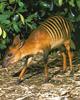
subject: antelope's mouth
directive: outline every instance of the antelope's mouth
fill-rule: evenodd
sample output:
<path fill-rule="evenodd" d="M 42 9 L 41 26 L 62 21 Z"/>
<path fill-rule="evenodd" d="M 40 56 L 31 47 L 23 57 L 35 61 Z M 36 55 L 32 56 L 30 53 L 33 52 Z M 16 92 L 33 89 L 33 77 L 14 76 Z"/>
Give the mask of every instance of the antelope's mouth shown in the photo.
<path fill-rule="evenodd" d="M 7 66 L 11 64 L 7 61 L 3 61 L 2 66 L 3 68 L 7 67 L 9 67 Z"/>
<path fill-rule="evenodd" d="M 5 60 L 5 58 L 2 63 L 2 67 L 4 68 L 10 66 L 14 66 L 16 62 L 13 62 L 9 59 Z"/>

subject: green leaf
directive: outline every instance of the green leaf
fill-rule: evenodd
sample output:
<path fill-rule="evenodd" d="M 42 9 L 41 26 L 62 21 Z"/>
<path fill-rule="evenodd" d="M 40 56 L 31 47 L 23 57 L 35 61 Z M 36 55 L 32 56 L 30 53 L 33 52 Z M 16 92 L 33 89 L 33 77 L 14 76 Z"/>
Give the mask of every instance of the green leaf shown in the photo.
<path fill-rule="evenodd" d="M 36 29 L 36 24 L 35 23 L 31 24 L 33 23 L 29 24 L 31 23 L 27 23 L 27 25 L 31 30 Z"/>
<path fill-rule="evenodd" d="M 12 4 L 16 1 L 14 0 L 9 0 L 9 3 Z"/>
<path fill-rule="evenodd" d="M 0 12 L 3 12 L 5 7 L 5 3 L 3 2 L 1 3 L 0 4 Z"/>
<path fill-rule="evenodd" d="M 3 39 L 5 39 L 7 35 L 6 31 L 3 30 L 3 34 L 2 35 Z"/>
<path fill-rule="evenodd" d="M 80 0 L 76 0 L 77 5 L 80 10 Z"/>
<path fill-rule="evenodd" d="M 62 6 L 63 2 L 63 0 L 59 0 L 59 6 Z"/>
<path fill-rule="evenodd" d="M 73 8 L 75 5 L 74 0 L 70 0 L 69 2 L 69 6 L 70 4 Z"/>
<path fill-rule="evenodd" d="M 6 42 L 4 38 L 2 41 L 3 46 L 5 43 L 6 45 Z"/>
<path fill-rule="evenodd" d="M 58 6 L 59 6 L 59 0 L 54 0 L 54 4 Z"/>
<path fill-rule="evenodd" d="M 0 49 L 5 49 L 6 47 L 7 46 L 1 43 L 0 44 Z"/>
<path fill-rule="evenodd" d="M 32 29 L 36 29 L 37 26 L 36 23 L 33 23 L 32 25 Z"/>
<path fill-rule="evenodd" d="M 33 29 L 31 24 L 27 23 L 27 26 L 31 28 L 32 29 Z"/>
<path fill-rule="evenodd" d="M 20 30 L 17 24 L 18 23 L 13 22 L 13 26 L 14 30 L 18 33 Z"/>
<path fill-rule="evenodd" d="M 2 19 L 1 24 L 5 24 L 6 25 L 10 24 L 10 20 L 3 20 Z"/>
<path fill-rule="evenodd" d="M 19 1 L 18 3 L 20 7 L 24 7 L 24 3 Z"/>
<path fill-rule="evenodd" d="M 71 48 L 75 50 L 76 48 L 76 47 L 72 39 L 70 40 L 71 44 Z"/>
<path fill-rule="evenodd" d="M 35 14 L 32 14 L 26 18 L 26 23 L 29 22 L 30 22 L 34 19 L 32 18 L 35 18 L 37 17 L 37 13 L 33 13 Z"/>
<path fill-rule="evenodd" d="M 0 0 L 0 2 L 3 2 L 7 0 L 5 0 Z"/>
<path fill-rule="evenodd" d="M 40 3 L 40 7 L 43 8 L 49 8 L 50 7 L 49 3 L 41 1 Z"/>
<path fill-rule="evenodd" d="M 2 28 L 0 26 L 0 37 L 2 34 Z"/>
<path fill-rule="evenodd" d="M 21 20 L 24 25 L 25 23 L 24 18 L 20 13 L 19 15 Z"/>
<path fill-rule="evenodd" d="M 0 21 L 8 19 L 10 16 L 11 15 L 5 14 L 1 14 L 0 17 Z"/>

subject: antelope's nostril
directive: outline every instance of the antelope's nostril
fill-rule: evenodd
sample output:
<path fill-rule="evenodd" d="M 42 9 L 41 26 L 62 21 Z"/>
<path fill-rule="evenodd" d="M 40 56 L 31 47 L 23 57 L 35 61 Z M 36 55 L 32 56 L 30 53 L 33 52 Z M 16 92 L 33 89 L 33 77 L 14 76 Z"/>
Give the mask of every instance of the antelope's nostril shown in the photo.
<path fill-rule="evenodd" d="M 8 66 L 9 62 L 10 61 L 6 60 L 2 62 L 2 67 L 4 68 Z"/>
<path fill-rule="evenodd" d="M 4 68 L 6 67 L 6 63 L 4 61 L 2 64 L 3 69 Z"/>

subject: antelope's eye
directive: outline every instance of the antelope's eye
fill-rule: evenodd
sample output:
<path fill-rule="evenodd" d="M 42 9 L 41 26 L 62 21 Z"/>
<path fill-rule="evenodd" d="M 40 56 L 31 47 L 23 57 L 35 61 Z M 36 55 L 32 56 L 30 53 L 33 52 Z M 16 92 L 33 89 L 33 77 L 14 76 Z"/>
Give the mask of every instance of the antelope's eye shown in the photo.
<path fill-rule="evenodd" d="M 11 57 L 12 55 L 12 53 L 9 53 L 8 56 Z"/>

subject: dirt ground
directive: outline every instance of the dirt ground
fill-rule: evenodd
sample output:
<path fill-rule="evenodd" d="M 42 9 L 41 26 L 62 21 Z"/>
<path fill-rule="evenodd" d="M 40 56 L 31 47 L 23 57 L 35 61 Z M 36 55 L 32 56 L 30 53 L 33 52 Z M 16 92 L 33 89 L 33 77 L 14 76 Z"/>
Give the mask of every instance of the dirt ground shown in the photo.
<path fill-rule="evenodd" d="M 12 74 L 17 71 L 21 68 L 24 62 L 24 60 L 19 62 L 18 63 L 14 68 L 14 66 L 10 66 L 7 68 L 2 68 L 2 65 L 0 65 L 0 100 L 80 100 L 80 52 L 78 52 L 76 53 L 78 54 L 74 53 L 73 63 L 74 67 L 74 74 L 70 74 L 70 71 L 68 61 L 67 62 L 68 65 L 67 70 L 64 74 L 62 71 L 62 58 L 59 56 L 55 58 L 54 56 L 53 58 L 51 54 L 49 57 L 49 75 L 50 79 L 48 83 L 44 83 L 44 69 L 43 64 L 40 63 L 40 64 L 32 66 L 29 70 L 28 68 L 28 73 L 26 73 L 25 78 L 25 80 L 20 84 L 16 84 L 18 77 L 13 77 Z"/>

